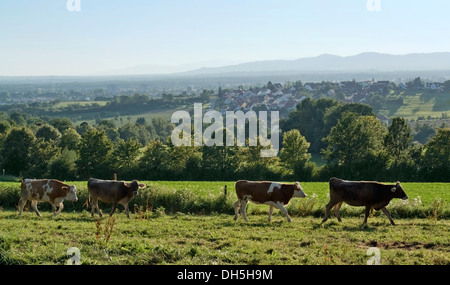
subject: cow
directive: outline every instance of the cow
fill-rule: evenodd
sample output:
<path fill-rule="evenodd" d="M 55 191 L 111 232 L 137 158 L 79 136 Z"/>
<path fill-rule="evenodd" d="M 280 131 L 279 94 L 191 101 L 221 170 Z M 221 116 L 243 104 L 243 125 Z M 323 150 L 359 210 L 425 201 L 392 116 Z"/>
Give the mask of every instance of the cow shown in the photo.
<path fill-rule="evenodd" d="M 404 200 L 409 199 L 399 182 L 393 185 L 383 184 L 378 182 L 360 181 L 348 181 L 332 177 L 329 182 L 330 196 L 330 200 L 325 209 L 325 216 L 322 223 L 328 220 L 330 210 L 334 207 L 334 212 L 339 222 L 342 222 L 339 212 L 339 210 L 343 202 L 344 202 L 352 206 L 365 206 L 365 216 L 363 226 L 367 225 L 367 221 L 371 208 L 373 208 L 378 211 L 382 209 L 392 225 L 395 225 L 386 207 L 393 198 L 399 198 Z"/>
<path fill-rule="evenodd" d="M 63 203 L 64 199 L 75 202 L 78 200 L 76 193 L 78 189 L 73 185 L 70 186 L 57 180 L 49 179 L 40 179 L 38 180 L 26 179 L 21 181 L 21 195 L 18 206 L 19 210 L 19 216 L 21 216 L 24 207 L 27 201 L 31 199 L 31 205 L 33 209 L 40 218 L 41 215 L 36 204 L 40 201 L 51 202 L 54 217 L 60 214 L 63 208 Z M 56 210 L 56 206 L 60 206 L 57 212 Z"/>
<path fill-rule="evenodd" d="M 91 204 L 91 214 L 93 218 L 96 209 L 97 209 L 99 216 L 102 217 L 102 213 L 98 206 L 98 200 L 99 200 L 105 203 L 113 203 L 113 208 L 110 214 L 111 217 L 117 208 L 117 204 L 122 204 L 125 209 L 127 217 L 130 218 L 129 213 L 129 208 L 128 204 L 132 197 L 138 193 L 138 189 L 146 187 L 146 185 L 134 180 L 130 183 L 122 181 L 108 180 L 103 180 L 92 178 L 88 180 L 88 189 L 89 193 L 92 198 L 92 202 L 88 197 L 88 204 Z"/>
<path fill-rule="evenodd" d="M 241 212 L 245 221 L 248 222 L 246 211 L 248 201 L 251 201 L 257 204 L 265 204 L 270 206 L 268 220 L 270 222 L 274 207 L 282 211 L 288 222 L 292 222 L 285 207 L 290 201 L 291 198 L 296 197 L 307 197 L 298 181 L 293 184 L 285 184 L 274 182 L 256 182 L 240 180 L 236 182 L 235 187 L 238 200 L 234 205 L 235 215 L 234 220 L 236 220 Z"/>

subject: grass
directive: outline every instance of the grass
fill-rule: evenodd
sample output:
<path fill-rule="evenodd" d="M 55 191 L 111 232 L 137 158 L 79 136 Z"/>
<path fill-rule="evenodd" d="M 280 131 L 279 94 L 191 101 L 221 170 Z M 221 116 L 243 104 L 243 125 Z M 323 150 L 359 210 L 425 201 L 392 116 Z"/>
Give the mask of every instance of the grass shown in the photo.
<path fill-rule="evenodd" d="M 448 94 L 437 93 L 433 91 L 423 90 L 424 91 L 406 92 L 404 91 L 397 94 L 403 98 L 403 104 L 400 105 L 396 104 L 391 104 L 384 109 L 383 109 L 378 113 L 391 117 L 402 117 L 409 120 L 413 119 L 416 120 L 420 117 L 426 118 L 430 117 L 434 119 L 441 118 L 443 113 L 450 115 L 450 99 Z"/>
<path fill-rule="evenodd" d="M 266 215 L 255 215 L 250 218 L 250 223 L 246 223 L 241 220 L 234 222 L 231 215 L 213 215 L 203 216 L 182 214 L 164 215 L 150 219 L 141 219 L 135 214 L 130 221 L 123 215 L 115 215 L 111 231 L 98 230 L 98 224 L 105 225 L 112 223 L 110 218 L 99 220 L 91 218 L 89 213 L 63 213 L 60 217 L 52 218 L 48 215 L 40 219 L 29 212 L 19 219 L 15 212 L 3 211 L 0 215 L 0 259 L 5 264 L 64 264 L 67 260 L 66 251 L 72 247 L 80 248 L 81 264 L 181 264 L 185 265 L 198 264 L 224 265 L 235 264 L 272 265 L 295 264 L 365 264 L 369 258 L 366 254 L 369 247 L 379 247 L 381 254 L 381 264 L 450 264 L 450 221 L 442 220 L 435 224 L 423 219 L 409 219 L 398 221 L 398 226 L 394 227 L 383 217 L 370 218 L 368 227 L 361 227 L 361 218 L 347 218 L 341 223 L 333 221 L 321 225 L 319 219 L 313 217 L 295 218 L 292 223 L 287 223 L 281 215 L 274 215 L 272 224 L 266 222 Z"/>
<path fill-rule="evenodd" d="M 369 247 L 380 248 L 381 264 L 450 264 L 450 189 L 447 183 L 402 183 L 403 187 L 410 198 L 407 202 L 394 199 L 388 207 L 397 226 L 391 226 L 382 212 L 373 212 L 366 227 L 361 227 L 363 209 L 344 205 L 341 209 L 342 224 L 333 217 L 327 222 L 321 225 L 324 207 L 328 200 L 328 183 L 301 183 L 308 197 L 303 199 L 293 199 L 288 207 L 293 223 L 287 223 L 281 213 L 276 210 L 271 223 L 267 222 L 268 206 L 249 204 L 248 211 L 249 223 L 245 223 L 241 216 L 236 223 L 233 219 L 233 205 L 235 201 L 234 182 L 185 182 L 143 181 L 149 186 L 130 202 L 131 220 L 127 219 L 121 206 L 114 217 L 92 218 L 88 209 L 81 207 L 87 197 L 86 182 L 73 182 L 79 190 L 79 203 L 65 202 L 65 208 L 60 216 L 53 218 L 48 205 L 40 203 L 39 208 L 43 217 L 39 218 L 30 210 L 19 217 L 14 207 L 18 200 L 19 182 L 0 182 L 0 264 L 64 264 L 67 260 L 66 251 L 74 246 L 80 250 L 82 264 L 253 264 L 365 264 L 369 258 L 366 254 Z M 103 211 L 107 214 L 111 206 L 100 204 Z M 224 195 L 225 184 L 229 192 Z"/>

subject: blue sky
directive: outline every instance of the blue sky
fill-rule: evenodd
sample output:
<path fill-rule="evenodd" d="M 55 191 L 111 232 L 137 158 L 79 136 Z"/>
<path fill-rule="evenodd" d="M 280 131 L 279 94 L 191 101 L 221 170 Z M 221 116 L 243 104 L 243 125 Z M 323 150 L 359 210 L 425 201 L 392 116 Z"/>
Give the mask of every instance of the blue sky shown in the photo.
<path fill-rule="evenodd" d="M 276 59 L 293 59 L 319 55 L 325 53 L 347 56 L 365 52 L 378 52 L 396 54 L 427 52 L 450 51 L 450 21 L 448 17 L 450 1 L 444 0 L 415 1 L 411 0 L 380 0 L 380 11 L 368 11 L 366 2 L 375 0 L 314 0 L 309 1 L 295 0 L 80 0 L 81 12 L 69 12 L 66 7 L 67 0 L 0 0 L 0 75 L 84 75 L 145 64 L 166 65 L 178 65 L 199 62 L 228 62 L 232 63 Z"/>

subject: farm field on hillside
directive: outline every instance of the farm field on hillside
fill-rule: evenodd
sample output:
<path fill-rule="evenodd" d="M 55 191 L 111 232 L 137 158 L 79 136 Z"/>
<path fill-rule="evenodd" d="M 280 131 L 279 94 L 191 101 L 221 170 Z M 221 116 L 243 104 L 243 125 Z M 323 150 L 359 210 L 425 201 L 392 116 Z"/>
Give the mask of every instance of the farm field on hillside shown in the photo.
<path fill-rule="evenodd" d="M 450 110 L 450 97 L 443 95 L 439 95 L 430 91 L 424 91 L 420 92 L 401 92 L 401 98 L 403 98 L 403 104 L 390 103 L 386 108 L 381 110 L 379 113 L 387 116 L 391 118 L 396 117 L 402 117 L 409 120 L 413 119 L 416 120 L 420 117 L 427 119 L 428 117 L 437 118 L 441 118 L 443 113 L 449 116 L 448 110 Z"/>

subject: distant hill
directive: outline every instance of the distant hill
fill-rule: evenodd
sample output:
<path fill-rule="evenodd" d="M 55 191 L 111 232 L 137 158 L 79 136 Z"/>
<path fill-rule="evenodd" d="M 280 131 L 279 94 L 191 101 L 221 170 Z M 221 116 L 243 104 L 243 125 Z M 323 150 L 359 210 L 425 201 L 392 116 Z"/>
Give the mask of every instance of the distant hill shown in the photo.
<path fill-rule="evenodd" d="M 315 57 L 305 58 L 294 60 L 277 60 L 252 62 L 213 68 L 202 68 L 190 71 L 184 72 L 185 75 L 207 75 L 220 74 L 243 73 L 283 72 L 356 72 L 360 71 L 369 72 L 417 71 L 425 71 L 450 70 L 450 52 L 441 52 L 439 53 L 417 53 L 402 55 L 395 55 L 376 53 L 363 53 L 353 56 L 344 57 L 335 55 L 325 54 Z"/>

